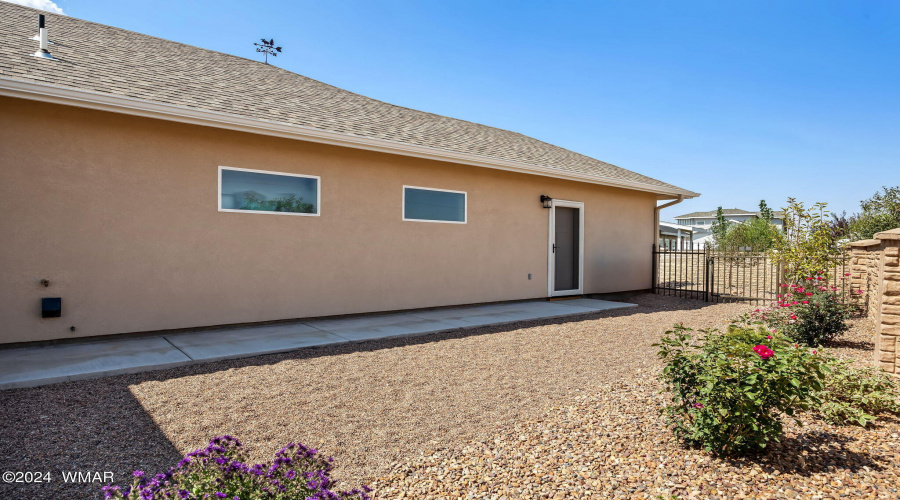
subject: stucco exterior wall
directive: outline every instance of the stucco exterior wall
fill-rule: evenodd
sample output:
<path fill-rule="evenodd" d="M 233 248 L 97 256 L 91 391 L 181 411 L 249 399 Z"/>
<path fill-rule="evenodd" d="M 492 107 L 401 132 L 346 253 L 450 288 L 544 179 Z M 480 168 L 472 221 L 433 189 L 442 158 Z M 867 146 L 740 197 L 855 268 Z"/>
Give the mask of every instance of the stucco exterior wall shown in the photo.
<path fill-rule="evenodd" d="M 585 294 L 649 288 L 655 195 L 570 181 L 270 137 L 9 98 L 0 100 L 0 343 L 30 341 L 531 298 L 547 297 L 548 211 L 540 206 L 539 195 L 585 202 Z M 217 211 L 217 170 L 224 166 L 321 176 L 321 217 L 228 213 Z M 405 222 L 401 220 L 402 185 L 468 191 L 468 224 Z M 63 297 L 62 318 L 41 319 L 40 297 Z"/>

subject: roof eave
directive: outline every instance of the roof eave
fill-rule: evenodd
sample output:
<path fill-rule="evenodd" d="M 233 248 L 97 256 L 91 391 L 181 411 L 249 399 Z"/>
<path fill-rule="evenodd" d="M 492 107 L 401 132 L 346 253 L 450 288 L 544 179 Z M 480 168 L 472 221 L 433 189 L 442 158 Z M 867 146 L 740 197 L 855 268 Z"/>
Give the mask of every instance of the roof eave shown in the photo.
<path fill-rule="evenodd" d="M 132 98 L 4 78 L 0 78 L 0 96 L 20 98 L 199 125 L 259 134 L 368 150 L 524 173 L 648 192 L 657 194 L 660 199 L 679 197 L 694 198 L 700 194 L 685 190 L 670 190 L 654 185 L 574 172 L 567 172 L 548 167 L 414 145 L 381 139 L 377 139 L 301 126 L 248 118 L 229 114 L 158 103 Z"/>

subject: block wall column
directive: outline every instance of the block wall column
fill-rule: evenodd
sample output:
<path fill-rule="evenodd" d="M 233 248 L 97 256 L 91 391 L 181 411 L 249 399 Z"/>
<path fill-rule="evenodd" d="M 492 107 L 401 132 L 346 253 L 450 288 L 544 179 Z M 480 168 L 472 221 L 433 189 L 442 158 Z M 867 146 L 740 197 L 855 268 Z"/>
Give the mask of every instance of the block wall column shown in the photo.
<path fill-rule="evenodd" d="M 898 338 L 900 338 L 900 239 L 882 239 L 883 254 L 882 254 L 878 303 L 874 304 L 878 312 L 875 317 L 876 323 L 876 364 L 890 373 L 900 374 L 900 356 L 898 356 Z"/>

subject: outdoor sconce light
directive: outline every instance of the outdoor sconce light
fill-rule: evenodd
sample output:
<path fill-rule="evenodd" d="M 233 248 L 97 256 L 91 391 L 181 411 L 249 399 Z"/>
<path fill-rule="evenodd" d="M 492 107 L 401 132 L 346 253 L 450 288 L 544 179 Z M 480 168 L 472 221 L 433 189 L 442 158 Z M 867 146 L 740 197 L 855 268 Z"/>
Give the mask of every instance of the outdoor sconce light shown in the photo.
<path fill-rule="evenodd" d="M 548 196 L 544 195 L 540 195 L 540 200 L 543 206 L 543 208 L 551 208 L 552 204 L 552 198 Z"/>

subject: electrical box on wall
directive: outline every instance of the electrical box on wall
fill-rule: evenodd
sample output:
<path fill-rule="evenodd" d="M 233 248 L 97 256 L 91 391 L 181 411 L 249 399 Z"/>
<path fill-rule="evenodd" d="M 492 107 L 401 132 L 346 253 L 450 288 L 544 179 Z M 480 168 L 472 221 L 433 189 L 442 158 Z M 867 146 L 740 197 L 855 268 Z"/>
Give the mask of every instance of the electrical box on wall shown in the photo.
<path fill-rule="evenodd" d="M 53 297 L 49 298 L 41 298 L 41 312 L 42 318 L 46 318 L 61 317 L 61 298 L 57 297 Z"/>

